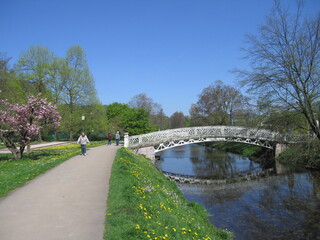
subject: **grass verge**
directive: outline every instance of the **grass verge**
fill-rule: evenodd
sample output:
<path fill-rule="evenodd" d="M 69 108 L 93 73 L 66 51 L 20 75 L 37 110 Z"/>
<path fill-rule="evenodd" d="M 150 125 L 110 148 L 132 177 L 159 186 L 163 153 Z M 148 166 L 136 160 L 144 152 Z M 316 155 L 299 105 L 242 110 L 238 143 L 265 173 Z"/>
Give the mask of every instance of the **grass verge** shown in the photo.
<path fill-rule="evenodd" d="M 30 153 L 24 153 L 24 157 L 22 159 L 18 160 L 13 159 L 12 154 L 0 154 L 0 197 L 3 197 L 13 190 L 23 185 L 29 181 L 42 174 L 48 170 L 54 167 L 76 155 L 77 155 L 81 152 L 78 144 L 69 144 L 67 145 L 61 145 L 43 148 L 36 150 L 34 150 Z M 92 142 L 89 146 L 90 148 L 101 145 L 106 144 L 106 141 L 102 142 Z"/>
<path fill-rule="evenodd" d="M 156 169 L 150 160 L 138 155 L 134 154 L 127 149 L 122 148 L 118 152 L 112 168 L 112 174 L 110 180 L 108 200 L 108 208 L 106 216 L 106 230 L 104 236 L 104 240 L 123 239 L 137 240 L 146 239 L 202 239 L 231 239 L 231 233 L 215 228 L 208 220 L 208 214 L 202 206 L 196 203 L 187 201 L 177 187 L 175 183 L 168 180 Z"/>

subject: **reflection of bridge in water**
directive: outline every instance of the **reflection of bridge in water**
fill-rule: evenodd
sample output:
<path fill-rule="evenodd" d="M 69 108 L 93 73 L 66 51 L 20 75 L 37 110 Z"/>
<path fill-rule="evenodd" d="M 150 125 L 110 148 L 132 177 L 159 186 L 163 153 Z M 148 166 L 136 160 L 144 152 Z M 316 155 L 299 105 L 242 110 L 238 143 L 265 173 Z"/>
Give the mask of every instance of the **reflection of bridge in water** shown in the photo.
<path fill-rule="evenodd" d="M 154 159 L 154 153 L 171 148 L 187 144 L 218 141 L 238 142 L 255 145 L 265 148 L 274 149 L 276 156 L 283 151 L 288 143 L 300 142 L 305 140 L 307 135 L 283 134 L 264 129 L 233 126 L 204 126 L 202 127 L 196 127 L 172 129 L 145 134 L 141 135 L 129 136 L 125 133 L 124 146 L 133 149 L 137 149 L 138 154 L 143 154 L 152 159 Z"/>
<path fill-rule="evenodd" d="M 226 178 L 217 179 L 201 178 L 195 177 L 197 176 L 183 174 L 179 174 L 163 171 L 161 171 L 168 179 L 174 181 L 178 183 L 201 184 L 205 184 L 209 185 L 214 184 L 222 184 L 239 182 L 246 181 L 255 180 L 272 175 L 275 173 L 273 168 L 268 169 L 264 170 L 251 174 L 242 174 L 240 173 L 234 176 L 230 176 Z"/>

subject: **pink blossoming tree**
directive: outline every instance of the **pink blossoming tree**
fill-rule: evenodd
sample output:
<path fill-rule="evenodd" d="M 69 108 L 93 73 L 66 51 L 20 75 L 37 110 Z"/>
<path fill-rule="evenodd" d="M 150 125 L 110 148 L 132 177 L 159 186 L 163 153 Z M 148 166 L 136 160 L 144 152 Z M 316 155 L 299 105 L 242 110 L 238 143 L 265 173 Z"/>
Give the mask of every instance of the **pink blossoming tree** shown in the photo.
<path fill-rule="evenodd" d="M 39 132 L 40 128 L 44 125 L 51 124 L 57 126 L 59 126 L 61 118 L 57 111 L 57 107 L 45 99 L 41 98 L 41 93 L 37 97 L 31 96 L 29 98 L 27 104 L 23 105 L 17 104 L 12 104 L 5 100 L 0 100 L 0 139 L 4 142 L 7 147 L 13 154 L 15 159 L 21 159 L 23 155 L 25 148 L 29 143 Z"/>

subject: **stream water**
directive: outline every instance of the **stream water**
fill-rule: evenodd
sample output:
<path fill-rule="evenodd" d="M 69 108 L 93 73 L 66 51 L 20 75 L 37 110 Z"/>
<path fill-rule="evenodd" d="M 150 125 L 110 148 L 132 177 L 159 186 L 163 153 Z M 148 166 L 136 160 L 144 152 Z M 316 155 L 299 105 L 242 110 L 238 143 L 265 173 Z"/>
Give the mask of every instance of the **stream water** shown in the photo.
<path fill-rule="evenodd" d="M 320 171 L 291 171 L 279 165 L 275 166 L 277 174 L 260 179 L 233 183 L 214 185 L 188 184 L 177 184 L 187 200 L 197 202 L 203 205 L 211 215 L 209 219 L 216 227 L 234 232 L 234 240 L 246 240 L 257 239 L 264 240 L 279 239 L 283 240 L 302 239 L 320 239 Z M 166 150 L 159 154 L 161 159 L 156 162 L 157 167 L 166 172 L 193 175 L 202 178 L 220 179 L 224 177 L 231 177 L 241 173 L 254 173 L 263 170 L 262 166 L 246 157 L 194 144 L 192 144 Z"/>

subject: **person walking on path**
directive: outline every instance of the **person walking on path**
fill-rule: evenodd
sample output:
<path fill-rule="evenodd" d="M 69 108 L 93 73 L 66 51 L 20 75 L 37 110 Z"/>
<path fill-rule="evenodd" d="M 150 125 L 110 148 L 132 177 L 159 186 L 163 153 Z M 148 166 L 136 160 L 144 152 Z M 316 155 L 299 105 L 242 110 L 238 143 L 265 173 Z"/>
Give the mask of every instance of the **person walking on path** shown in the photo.
<path fill-rule="evenodd" d="M 77 141 L 77 143 L 80 143 L 81 147 L 81 151 L 82 153 L 80 154 L 86 156 L 86 144 L 91 142 L 89 140 L 87 137 L 83 132 L 79 137 Z"/>
<path fill-rule="evenodd" d="M 107 137 L 108 141 L 108 145 L 111 145 L 112 143 L 112 135 L 110 132 Z"/>
<path fill-rule="evenodd" d="M 115 136 L 116 142 L 116 146 L 118 146 L 119 145 L 120 137 L 119 131 L 118 130 Z"/>

